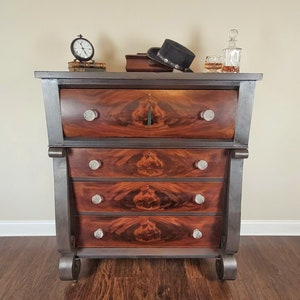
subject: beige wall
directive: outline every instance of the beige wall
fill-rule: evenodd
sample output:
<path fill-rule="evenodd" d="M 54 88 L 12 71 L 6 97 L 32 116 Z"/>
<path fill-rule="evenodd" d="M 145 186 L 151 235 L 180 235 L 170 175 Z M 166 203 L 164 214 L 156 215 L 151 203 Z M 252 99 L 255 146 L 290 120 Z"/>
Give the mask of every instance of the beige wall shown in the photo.
<path fill-rule="evenodd" d="M 216 1 L 188 0 L 140 1 L 129 0 L 91 1 L 32 0 L 24 1 L 2 1 L 0 9 L 0 50 L 2 70 L 0 74 L 0 136 L 1 140 L 0 155 L 1 166 L 0 199 L 0 220 L 45 220 L 54 218 L 52 162 L 47 156 L 47 136 L 40 81 L 33 77 L 34 70 L 67 70 L 67 62 L 72 59 L 69 49 L 70 42 L 80 32 L 93 42 L 96 50 L 95 59 L 106 62 L 108 71 L 125 71 L 125 55 L 144 51 L 153 46 L 160 46 L 165 38 L 171 38 L 185 45 L 197 54 L 192 66 L 195 72 L 203 71 L 203 57 L 208 54 L 218 53 L 226 46 L 229 28 L 237 28 L 239 32 L 238 44 L 243 48 L 241 72 L 264 72 L 264 80 L 257 84 L 256 94 L 250 141 L 250 157 L 245 162 L 242 215 L 243 220 L 300 220 L 299 203 L 300 182 L 299 178 L 300 162 L 300 128 L 299 124 L 300 108 L 299 76 L 300 64 L 300 41 L 299 37 L 300 23 L 300 2 L 296 0 L 259 0 L 248 1 L 238 0 Z"/>

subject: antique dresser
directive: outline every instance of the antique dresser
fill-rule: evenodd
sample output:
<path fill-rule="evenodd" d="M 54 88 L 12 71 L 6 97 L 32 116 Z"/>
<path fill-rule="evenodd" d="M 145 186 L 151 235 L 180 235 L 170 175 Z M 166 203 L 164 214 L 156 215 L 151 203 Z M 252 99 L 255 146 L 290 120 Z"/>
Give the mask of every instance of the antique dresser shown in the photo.
<path fill-rule="evenodd" d="M 41 79 L 45 106 L 49 144 L 49 156 L 53 158 L 54 170 L 56 229 L 58 250 L 61 255 L 59 263 L 60 279 L 65 280 L 76 280 L 80 271 L 80 258 L 215 258 L 218 278 L 222 280 L 234 279 L 237 271 L 236 255 L 239 245 L 243 160 L 248 157 L 248 142 L 253 101 L 256 81 L 262 79 L 262 74 L 179 73 L 35 72 L 35 76 Z"/>

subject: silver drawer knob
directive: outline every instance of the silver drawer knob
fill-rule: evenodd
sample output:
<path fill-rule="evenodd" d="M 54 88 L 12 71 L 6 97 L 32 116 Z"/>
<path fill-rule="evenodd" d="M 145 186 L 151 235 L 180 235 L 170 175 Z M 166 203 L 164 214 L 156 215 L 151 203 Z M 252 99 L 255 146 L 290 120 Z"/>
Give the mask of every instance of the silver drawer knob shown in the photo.
<path fill-rule="evenodd" d="M 94 236 L 96 239 L 100 239 L 103 238 L 104 234 L 103 230 L 100 228 L 99 228 L 94 232 Z"/>
<path fill-rule="evenodd" d="M 199 170 L 203 170 L 207 169 L 208 165 L 208 162 L 204 160 L 200 160 L 196 162 L 195 163 L 195 167 L 199 169 Z"/>
<path fill-rule="evenodd" d="M 203 204 L 205 201 L 205 197 L 201 194 L 196 194 L 194 198 L 194 202 L 197 204 Z"/>
<path fill-rule="evenodd" d="M 86 110 L 84 113 L 84 118 L 85 120 L 90 122 L 94 120 L 98 117 L 98 112 L 94 110 Z"/>
<path fill-rule="evenodd" d="M 89 168 L 92 170 L 96 170 L 100 168 L 101 166 L 101 161 L 95 160 L 91 160 L 89 163 Z"/>
<path fill-rule="evenodd" d="M 101 195 L 97 194 L 93 195 L 92 199 L 92 203 L 98 205 L 99 204 L 103 201 L 103 197 Z"/>
<path fill-rule="evenodd" d="M 212 121 L 214 119 L 215 115 L 214 111 L 209 109 L 204 111 L 203 110 L 200 114 L 200 117 L 206 121 Z"/>
<path fill-rule="evenodd" d="M 202 238 L 203 234 L 202 233 L 199 229 L 195 229 L 194 228 L 193 233 L 192 235 L 194 239 L 198 239 Z"/>

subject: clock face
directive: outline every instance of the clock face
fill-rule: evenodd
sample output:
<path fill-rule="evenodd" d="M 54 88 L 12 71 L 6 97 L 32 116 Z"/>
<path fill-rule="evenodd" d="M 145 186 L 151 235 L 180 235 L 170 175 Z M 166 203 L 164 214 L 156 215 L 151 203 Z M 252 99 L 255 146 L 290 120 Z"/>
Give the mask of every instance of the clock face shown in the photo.
<path fill-rule="evenodd" d="M 93 46 L 89 41 L 81 37 L 74 40 L 73 41 L 71 45 L 71 49 L 72 53 L 75 57 L 77 59 L 80 61 L 86 61 L 90 60 L 93 56 L 94 54 L 94 50 Z"/>

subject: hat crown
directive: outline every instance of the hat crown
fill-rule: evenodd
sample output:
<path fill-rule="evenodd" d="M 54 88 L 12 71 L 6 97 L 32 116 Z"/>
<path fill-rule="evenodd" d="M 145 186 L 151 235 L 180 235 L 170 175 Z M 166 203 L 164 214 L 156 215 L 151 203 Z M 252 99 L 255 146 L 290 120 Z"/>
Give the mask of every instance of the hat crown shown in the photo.
<path fill-rule="evenodd" d="M 183 68 L 184 69 L 189 68 L 195 56 L 190 50 L 178 43 L 172 40 L 168 39 L 166 39 L 158 52 L 158 55 L 163 57 L 167 59 L 174 64 L 179 66 Z"/>
<path fill-rule="evenodd" d="M 174 41 L 166 38 L 161 48 L 153 48 L 149 49 L 147 53 L 150 58 L 155 60 L 165 65 L 171 66 L 173 68 L 183 71 L 191 71 L 189 68 L 192 62 L 195 57 L 194 53 L 182 45 Z"/>

